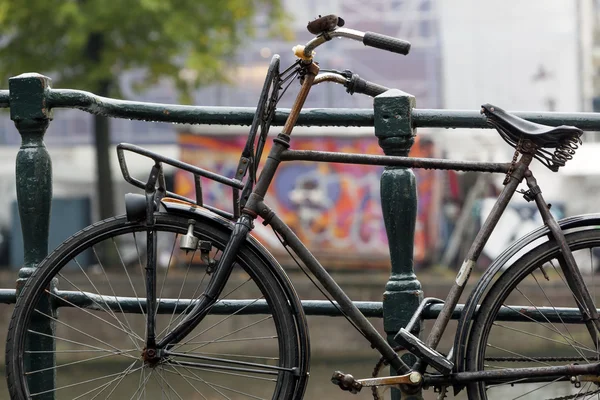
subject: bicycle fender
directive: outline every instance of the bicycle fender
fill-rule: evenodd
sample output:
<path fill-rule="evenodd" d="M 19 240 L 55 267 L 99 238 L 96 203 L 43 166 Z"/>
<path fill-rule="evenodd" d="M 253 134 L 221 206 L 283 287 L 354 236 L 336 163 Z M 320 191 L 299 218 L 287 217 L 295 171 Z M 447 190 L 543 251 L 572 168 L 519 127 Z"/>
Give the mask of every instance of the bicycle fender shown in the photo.
<path fill-rule="evenodd" d="M 465 371 L 466 363 L 466 348 L 472 320 L 477 308 L 497 274 L 501 272 L 509 260 L 525 247 L 546 236 L 548 241 L 551 234 L 549 228 L 545 225 L 536 229 L 517 240 L 500 254 L 492 263 L 480 278 L 475 286 L 466 302 L 462 313 L 459 320 L 454 342 L 454 357 L 455 371 Z M 589 227 L 600 226 L 600 214 L 586 214 L 565 218 L 557 221 L 562 230 L 566 230 Z M 458 388 L 455 392 L 461 391 L 462 387 Z"/>
<path fill-rule="evenodd" d="M 262 258 L 266 265 L 268 265 L 288 297 L 293 312 L 297 321 L 298 331 L 298 336 L 301 342 L 299 345 L 302 354 L 299 359 L 306 360 L 300 367 L 297 386 L 295 391 L 294 398 L 298 400 L 302 399 L 306 388 L 310 363 L 310 346 L 307 321 L 301 302 L 288 276 L 275 258 L 257 239 L 250 235 L 247 235 L 247 244 L 255 254 Z M 229 232 L 233 232 L 235 222 L 218 215 L 205 208 L 173 198 L 162 198 L 161 203 L 167 213 L 170 213 L 201 221 L 214 226 L 217 229 L 225 230 Z"/>

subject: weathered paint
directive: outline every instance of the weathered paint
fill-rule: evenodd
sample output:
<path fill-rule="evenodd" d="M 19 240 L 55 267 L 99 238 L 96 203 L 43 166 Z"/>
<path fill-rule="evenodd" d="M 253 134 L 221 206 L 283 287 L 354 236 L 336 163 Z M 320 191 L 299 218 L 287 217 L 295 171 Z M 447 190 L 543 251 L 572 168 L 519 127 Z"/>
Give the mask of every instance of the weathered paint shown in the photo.
<path fill-rule="evenodd" d="M 255 109 L 251 107 L 227 107 L 187 106 L 119 100 L 98 96 L 85 91 L 66 89 L 53 89 L 48 92 L 49 106 L 53 108 L 77 108 L 92 113 L 111 117 L 164 122 L 198 124 L 243 125 L 251 125 L 254 115 Z M 486 122 L 484 117 L 476 110 L 454 110 L 420 109 L 414 108 L 412 112 L 411 122 L 413 127 L 464 128 L 492 128 Z M 374 114 L 372 109 L 326 109 L 306 109 L 301 112 L 297 125 L 306 126 L 373 126 Z M 600 131 L 600 115 L 596 113 L 514 112 L 515 115 L 533 122 L 555 126 L 562 125 L 574 125 L 584 130 L 593 131 Z M 289 113 L 289 109 L 279 109 L 276 114 L 274 125 L 283 125 Z M 9 91 L 0 89 L 0 108 L 10 107 Z"/>
<path fill-rule="evenodd" d="M 91 93 L 77 90 L 60 89 L 51 91 L 49 100 L 51 107 L 64 108 L 77 108 L 95 114 L 109 117 L 151 121 L 193 124 L 245 125 L 250 125 L 254 117 L 255 108 L 249 107 L 218 107 L 173 105 L 120 100 L 97 96 Z M 373 126 L 373 111 L 368 109 L 305 109 L 300 115 L 297 125 L 304 126 Z M 285 123 L 290 109 L 278 109 L 273 124 L 281 126 Z"/>
<path fill-rule="evenodd" d="M 43 138 L 52 116 L 47 100 L 51 82 L 50 78 L 34 73 L 28 73 L 9 79 L 9 87 L 10 115 L 22 138 L 22 143 L 16 158 L 16 191 L 24 245 L 24 267 L 20 270 L 17 285 L 17 292 L 21 289 L 33 271 L 48 253 L 48 242 L 52 186 L 51 160 L 43 142 Z M 31 319 L 31 329 L 47 336 L 29 334 L 26 338 L 26 349 L 36 353 L 26 353 L 25 362 L 29 371 L 48 368 L 49 370 L 28 376 L 30 389 L 33 393 L 42 392 L 53 389 L 55 385 L 55 372 L 52 368 L 55 364 L 54 354 L 55 342 L 51 339 L 54 334 L 55 324 L 51 319 L 36 313 Z M 57 316 L 47 296 L 43 296 L 37 308 L 49 316 Z M 45 400 L 54 400 L 54 392 L 48 392 L 35 397 Z"/>
<path fill-rule="evenodd" d="M 407 325 L 423 298 L 421 286 L 413 271 L 413 248 L 417 211 L 417 190 L 415 176 L 411 169 L 400 167 L 386 167 L 381 177 L 381 203 L 389 244 L 391 264 L 391 274 L 383 296 L 384 328 L 388 336 L 388 342 L 395 346 L 393 338 L 400 328 Z M 415 105 L 415 97 L 398 90 L 391 90 L 374 98 L 375 133 L 383 150 L 386 155 L 407 156 L 414 141 L 415 132 L 412 126 L 411 113 Z M 419 391 L 410 395 L 403 393 L 402 397 L 408 399 L 422 399 L 422 393 Z M 413 355 L 404 355 L 403 359 L 409 366 L 415 361 Z M 400 391 L 393 389 L 392 400 L 401 399 Z M 419 333 L 421 326 L 417 324 L 415 333 Z"/>

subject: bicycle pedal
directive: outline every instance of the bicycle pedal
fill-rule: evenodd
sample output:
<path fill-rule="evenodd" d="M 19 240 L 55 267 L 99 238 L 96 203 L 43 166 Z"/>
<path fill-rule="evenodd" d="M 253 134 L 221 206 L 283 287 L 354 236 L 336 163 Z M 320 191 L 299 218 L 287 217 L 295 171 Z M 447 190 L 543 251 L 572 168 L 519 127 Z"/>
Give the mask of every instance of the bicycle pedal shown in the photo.
<path fill-rule="evenodd" d="M 353 394 L 357 394 L 362 389 L 362 385 L 350 374 L 346 374 L 340 371 L 335 371 L 331 379 L 332 383 L 339 386 L 342 390 L 351 392 Z"/>
<path fill-rule="evenodd" d="M 439 372 L 445 375 L 449 374 L 455 365 L 439 352 L 429 347 L 418 338 L 402 327 L 394 339 L 395 341 L 406 349 L 426 362 Z"/>

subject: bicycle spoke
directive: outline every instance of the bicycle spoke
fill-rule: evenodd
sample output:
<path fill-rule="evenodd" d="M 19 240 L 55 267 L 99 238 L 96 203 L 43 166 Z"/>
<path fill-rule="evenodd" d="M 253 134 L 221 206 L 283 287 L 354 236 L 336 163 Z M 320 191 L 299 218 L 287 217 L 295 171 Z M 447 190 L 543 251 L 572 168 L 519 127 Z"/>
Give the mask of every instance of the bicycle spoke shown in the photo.
<path fill-rule="evenodd" d="M 148 381 L 152 376 L 154 372 L 153 368 L 150 372 L 138 386 L 136 390 L 132 395 L 129 400 L 133 400 L 136 395 L 138 392 L 140 393 L 136 400 L 139 400 L 143 393 L 145 396 L 145 390 L 146 384 Z"/>
<path fill-rule="evenodd" d="M 267 399 L 249 394 L 245 392 L 227 387 L 214 383 L 211 382 L 210 385 L 213 386 L 235 393 L 240 394 L 249 398 L 260 400 L 267 400 Z M 208 385 L 210 383 L 206 381 L 205 381 Z"/>
<path fill-rule="evenodd" d="M 532 390 L 517 397 L 513 398 L 513 400 L 516 400 L 525 396 L 535 391 L 539 390 L 548 386 L 556 382 L 561 379 L 563 378 L 561 377 L 557 378 L 557 379 Z"/>
<path fill-rule="evenodd" d="M 594 282 L 595 273 L 594 269 L 593 260 L 593 256 L 592 252 L 593 248 L 589 248 L 590 266 L 590 270 L 592 278 L 592 284 L 593 290 L 592 297 L 593 303 L 595 308 L 597 308 L 596 293 L 596 286 Z M 600 350 L 600 335 L 596 335 L 596 339 L 595 348 L 598 350 Z M 596 351 L 596 361 L 600 361 L 600 351 Z"/>
<path fill-rule="evenodd" d="M 254 326 L 267 320 L 272 319 L 271 315 L 268 316 L 263 318 L 231 332 L 223 335 L 211 341 L 210 342 L 194 348 L 190 350 L 187 352 L 191 352 L 196 350 L 216 341 L 235 334 L 250 327 Z M 176 346 L 177 349 L 181 346 Z"/>
<path fill-rule="evenodd" d="M 581 347 L 575 346 L 568 342 L 564 342 L 554 339 L 540 335 L 536 334 L 512 327 L 507 326 L 496 322 L 494 322 L 493 326 L 497 326 L 505 329 L 510 330 L 541 339 L 555 343 L 569 346 L 573 348 L 585 350 L 593 353 L 593 350 L 586 347 Z M 585 358 L 579 351 L 578 352 L 581 356 L 584 360 Z"/>
<path fill-rule="evenodd" d="M 100 292 L 80 264 L 76 259 L 73 259 L 82 273 L 95 291 L 100 297 L 104 302 L 105 308 L 100 305 L 94 298 L 88 296 L 87 292 L 81 289 L 67 278 L 60 272 L 57 275 L 62 279 L 69 283 L 73 287 L 85 296 L 91 301 L 95 304 L 101 309 L 107 312 L 118 322 L 122 329 L 126 331 L 130 332 L 130 338 L 136 347 L 137 345 L 133 339 L 135 337 L 141 340 L 141 339 L 133 330 L 126 319 L 127 327 L 124 326 L 122 322 L 108 305 L 105 297 L 100 295 Z M 107 278 L 107 282 L 110 284 Z"/>
<path fill-rule="evenodd" d="M 195 342 L 190 342 L 187 344 L 207 344 L 214 343 L 235 342 L 243 341 L 260 340 L 267 340 L 278 339 L 278 336 L 261 336 L 263 337 L 258 337 L 238 338 L 234 339 L 216 340 L 211 340 Z"/>
<path fill-rule="evenodd" d="M 226 321 L 230 318 L 236 315 L 241 312 L 248 307 L 255 303 L 259 300 L 263 298 L 261 297 L 260 299 L 256 299 L 250 303 L 231 314 L 203 330 L 187 340 L 187 341 L 180 342 L 176 348 L 178 348 L 186 344 L 215 327 Z"/>
<path fill-rule="evenodd" d="M 114 387 L 107 395 L 104 400 L 108 400 L 112 394 L 123 380 L 127 376 L 129 375 L 132 368 L 135 363 L 129 366 L 127 373 L 118 378 L 118 381 Z M 89 400 L 93 400 L 98 396 L 115 381 L 113 380 L 103 389 L 93 397 Z M 143 363 L 141 367 L 143 370 Z"/>
<path fill-rule="evenodd" d="M 251 280 L 251 278 L 248 278 L 248 279 L 244 281 L 232 290 L 221 297 L 218 301 L 222 300 L 226 298 L 231 294 L 238 290 L 240 288 L 244 286 L 245 284 Z M 194 302 L 190 302 L 190 303 L 182 313 L 176 318 L 174 322 L 176 322 L 182 318 L 182 317 L 188 309 L 194 305 Z M 202 277 L 202 281 L 203 281 L 206 274 Z M 198 336 L 200 334 L 197 334 L 194 338 Z M 202 295 L 197 298 L 199 299 Z M 195 294 L 197 292 L 194 292 L 194 296 Z M 169 323 L 170 327 L 171 323 Z M 192 339 L 189 340 L 193 340 L 193 337 Z"/>
<path fill-rule="evenodd" d="M 131 349 L 133 350 L 114 352 L 110 354 L 106 354 L 82 360 L 75 361 L 64 364 L 57 365 L 57 366 L 40 369 L 32 371 L 27 371 L 25 375 L 30 375 L 50 370 L 54 370 L 65 367 L 83 363 L 92 361 L 106 358 L 115 355 L 120 355 L 126 353 L 132 352 L 133 351 L 137 351 L 137 349 Z"/>
<path fill-rule="evenodd" d="M 128 374 L 136 371 L 140 368 L 144 368 L 142 366 L 135 370 L 126 369 L 126 371 L 119 372 L 99 377 L 93 378 L 80 382 L 66 385 L 56 388 L 33 394 L 31 394 L 32 397 L 44 394 L 61 390 L 74 387 L 103 379 L 109 378 L 117 376 L 119 377 L 123 374 Z M 134 363 L 140 361 L 136 359 Z"/>
<path fill-rule="evenodd" d="M 72 326 L 56 318 L 50 316 L 37 309 L 35 310 L 40 314 L 53 321 L 54 322 L 72 329 L 77 332 L 82 334 L 83 335 L 101 343 L 110 347 L 117 351 L 121 351 L 119 349 L 112 345 L 111 345 L 105 341 L 95 337 Z"/>
<path fill-rule="evenodd" d="M 157 372 L 156 376 L 159 379 L 155 379 L 161 388 L 161 392 L 166 395 L 166 400 L 170 400 L 171 398 L 168 393 L 165 389 L 163 385 L 162 386 L 161 381 L 165 383 L 167 387 L 170 391 L 175 393 L 175 395 L 181 400 L 185 400 L 175 391 L 174 391 L 172 387 L 165 379 L 161 374 L 162 368 Z"/>
<path fill-rule="evenodd" d="M 541 323 L 533 318 L 518 310 L 513 307 L 503 304 L 503 307 L 505 307 L 521 315 L 527 319 L 537 324 L 537 325 L 560 335 L 563 336 L 560 331 L 558 331 L 546 325 Z M 587 348 L 589 351 L 593 351 L 586 346 L 581 343 L 580 344 L 578 341 L 574 341 L 583 348 Z"/>
<path fill-rule="evenodd" d="M 219 390 L 212 384 L 201 378 L 196 374 L 192 371 L 187 368 L 183 367 L 186 370 L 193 375 L 201 382 L 205 384 L 221 395 L 223 397 L 228 400 L 232 400 L 231 399 Z"/>
<path fill-rule="evenodd" d="M 568 343 L 569 342 L 566 336 L 552 323 L 549 320 L 545 315 L 544 313 L 540 313 L 550 326 L 552 326 L 557 333 Z M 536 310 L 536 311 L 540 312 L 540 311 L 529 298 L 529 297 L 524 294 L 517 286 L 515 290 L 523 296 Z M 584 359 L 585 359 L 587 363 L 588 361 L 583 354 L 573 347 Z"/>
<path fill-rule="evenodd" d="M 180 287 L 179 292 L 177 298 L 177 303 L 180 301 L 187 278 L 191 267 L 192 261 L 196 253 L 196 250 L 194 250 L 190 259 L 187 265 L 186 272 L 184 276 L 184 279 Z M 158 338 L 171 328 L 173 322 L 177 307 L 174 307 L 172 314 L 167 325 L 157 336 Z M 207 274 L 206 275 L 206 271 L 199 283 L 196 287 L 190 299 L 195 299 L 196 295 L 200 288 Z M 175 320 L 175 322 L 191 308 L 195 301 L 191 301 L 186 307 L 179 315 Z"/>
<path fill-rule="evenodd" d="M 177 242 L 177 238 L 179 237 L 179 234 L 176 234 L 171 251 L 169 258 L 169 260 L 165 269 L 165 273 L 162 281 L 161 288 L 158 295 L 157 300 L 157 306 L 155 312 L 155 319 L 158 314 L 158 310 L 160 306 L 160 301 L 162 298 L 163 291 L 165 286 L 169 270 L 170 270 L 171 264 L 171 263 Z M 158 232 L 156 233 L 157 237 L 157 243 L 159 243 L 158 236 Z M 157 251 L 157 263 L 158 261 L 158 249 Z"/>
<path fill-rule="evenodd" d="M 537 360 L 533 358 L 505 349 L 498 346 L 495 346 L 488 343 L 487 346 L 488 346 L 495 349 L 503 351 L 507 353 L 527 359 L 531 361 L 539 363 L 546 366 L 552 366 L 551 364 Z"/>
<path fill-rule="evenodd" d="M 131 278 L 129 272 L 127 268 L 114 238 L 111 238 L 113 244 L 126 276 L 130 286 L 136 299 L 137 299 L 140 311 L 145 320 L 146 316 L 141 304 L 141 302 Z M 139 264 L 141 272 L 141 276 L 144 277 L 145 276 L 142 265 L 136 236 L 134 231 L 133 233 L 134 241 L 136 249 L 138 256 Z M 144 329 L 144 336 L 147 336 L 146 327 Z M 145 286 L 145 279 L 142 279 L 144 283 Z"/>
<path fill-rule="evenodd" d="M 248 283 L 251 279 L 250 276 L 249 278 L 245 280 L 240 284 L 230 291 L 228 292 L 219 299 L 220 300 L 226 299 L 228 296 L 235 292 L 242 287 Z"/>
<path fill-rule="evenodd" d="M 46 289 L 46 293 L 59 300 L 68 304 L 74 308 L 80 310 L 89 315 L 126 334 L 131 338 L 131 333 L 135 335 L 134 338 L 139 340 L 143 342 L 143 339 L 136 335 L 135 334 L 113 324 L 101 317 L 81 307 L 80 307 L 58 295 Z M 36 309 L 36 311 L 41 312 Z M 48 317 L 51 318 L 53 317 Z M 72 328 L 75 329 L 77 328 Z"/>
<path fill-rule="evenodd" d="M 77 400 L 83 397 L 96 391 L 101 388 L 103 389 L 91 399 L 89 400 L 94 400 L 92 399 L 96 397 L 101 393 L 109 386 L 114 382 L 120 379 L 124 379 L 123 378 L 128 375 L 123 375 L 122 377 L 118 377 L 118 376 L 110 381 L 103 384 L 70 400 Z M 128 367 L 129 371 L 135 364 L 135 362 Z"/>
<path fill-rule="evenodd" d="M 555 312 L 555 313 L 561 322 L 562 325 L 565 330 L 569 336 L 570 337 L 570 341 L 576 342 L 573 336 L 564 322 L 562 318 L 558 312 L 556 308 L 545 291 L 544 291 L 539 282 L 533 273 L 531 275 L 534 279 L 537 285 L 544 295 L 545 298 L 547 302 L 548 302 Z M 574 346 L 572 347 L 575 349 L 587 362 L 587 360 L 583 354 Z"/>
<path fill-rule="evenodd" d="M 118 298 L 106 271 L 98 256 L 94 247 L 92 247 L 92 250 L 95 255 L 97 261 L 101 268 L 104 277 L 106 281 L 107 282 L 112 294 L 113 295 L 121 313 L 130 331 L 132 332 L 134 331 L 119 301 L 118 302 Z M 97 293 L 101 296 L 102 296 L 99 292 Z"/>
<path fill-rule="evenodd" d="M 511 381 L 503 383 L 495 384 L 494 384 L 486 386 L 486 391 L 490 391 L 489 390 L 497 387 L 501 387 L 507 385 L 512 385 L 519 382 L 525 381 L 528 379 L 526 378 L 521 378 Z"/>
<path fill-rule="evenodd" d="M 580 309 L 586 309 L 586 307 L 581 303 L 580 299 L 576 296 L 563 276 L 558 270 L 554 264 L 552 260 L 550 260 L 550 263 L 557 274 L 561 279 L 562 281 L 569 290 L 573 298 L 577 304 Z"/>
<path fill-rule="evenodd" d="M 55 340 L 63 341 L 69 343 L 79 345 L 85 347 L 91 348 L 100 351 L 105 351 L 109 352 L 112 350 L 105 349 L 98 347 L 71 340 L 53 335 L 46 334 L 44 333 L 31 330 L 26 331 L 29 333 L 36 334 L 42 336 L 51 338 Z M 129 358 L 133 358 L 137 360 L 137 358 L 136 357 L 128 356 Z M 120 351 L 119 350 L 109 345 L 109 347 L 112 347 L 118 351 Z"/>
<path fill-rule="evenodd" d="M 185 380 L 196 392 L 197 393 L 205 400 L 208 400 L 198 389 L 197 387 L 193 385 L 193 384 L 188 378 L 188 377 L 180 373 L 173 368 L 175 371 L 175 373 Z M 171 372 L 169 371 L 165 369 L 165 372 Z"/>

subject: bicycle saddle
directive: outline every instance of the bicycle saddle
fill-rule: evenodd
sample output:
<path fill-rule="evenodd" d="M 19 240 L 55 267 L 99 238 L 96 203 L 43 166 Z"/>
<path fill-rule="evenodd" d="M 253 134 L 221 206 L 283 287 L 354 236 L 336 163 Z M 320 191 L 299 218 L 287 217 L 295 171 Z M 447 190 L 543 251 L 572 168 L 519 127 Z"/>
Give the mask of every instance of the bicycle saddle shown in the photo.
<path fill-rule="evenodd" d="M 564 125 L 554 127 L 531 122 L 509 113 L 498 107 L 488 104 L 483 104 L 481 112 L 487 117 L 487 122 L 496 128 L 502 138 L 514 148 L 517 149 L 521 141 L 526 139 L 532 142 L 536 148 L 534 156 L 547 167 L 553 171 L 557 171 L 559 167 L 564 166 L 566 162 L 572 158 L 581 141 L 582 130 L 576 127 Z M 544 149 L 547 148 L 554 148 L 553 152 Z"/>

